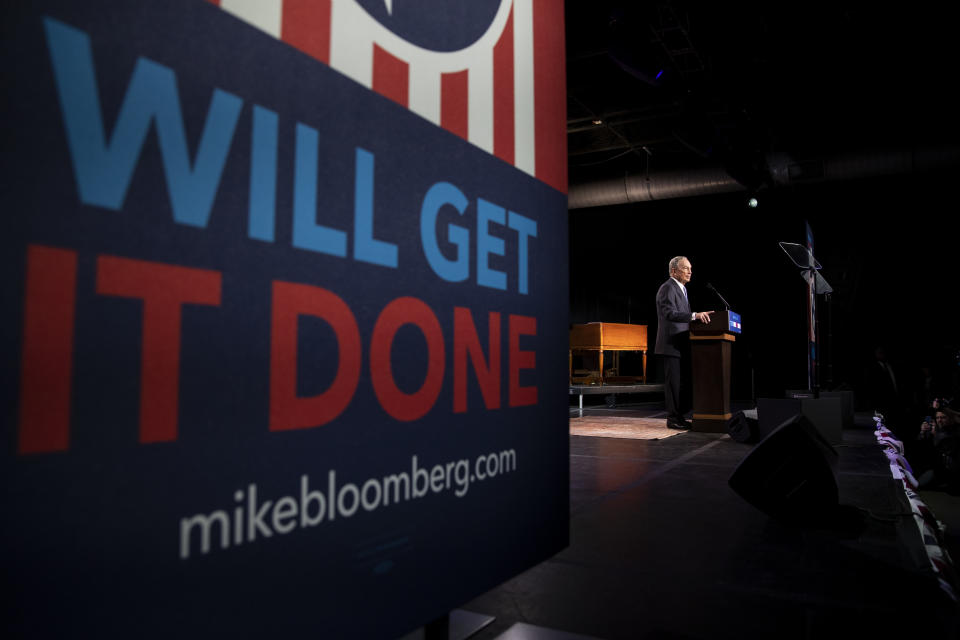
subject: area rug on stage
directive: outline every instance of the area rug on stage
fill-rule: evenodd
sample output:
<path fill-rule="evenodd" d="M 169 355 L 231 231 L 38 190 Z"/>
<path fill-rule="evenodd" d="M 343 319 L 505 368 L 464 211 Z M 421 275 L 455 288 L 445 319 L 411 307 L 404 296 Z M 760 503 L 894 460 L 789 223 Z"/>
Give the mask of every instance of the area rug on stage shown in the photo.
<path fill-rule="evenodd" d="M 662 439 L 677 435 L 683 431 L 666 428 L 666 419 L 614 416 L 591 416 L 570 419 L 570 431 L 571 435 L 633 439 L 645 439 L 649 440 Z"/>

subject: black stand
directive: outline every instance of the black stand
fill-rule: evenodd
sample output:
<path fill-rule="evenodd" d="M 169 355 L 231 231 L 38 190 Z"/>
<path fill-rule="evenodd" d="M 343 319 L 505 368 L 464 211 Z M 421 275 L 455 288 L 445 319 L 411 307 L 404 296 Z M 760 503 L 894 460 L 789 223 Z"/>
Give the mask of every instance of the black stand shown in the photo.
<path fill-rule="evenodd" d="M 832 297 L 831 293 L 825 293 L 824 298 L 827 304 L 826 313 L 827 317 L 826 322 L 827 327 L 826 334 L 826 344 L 827 344 L 825 357 L 826 371 L 826 386 L 829 390 L 834 388 L 833 349 L 832 317 L 833 317 Z"/>
<path fill-rule="evenodd" d="M 808 342 L 807 356 L 808 360 L 808 382 L 814 398 L 819 398 L 820 387 L 819 380 L 819 356 L 817 343 L 819 334 L 817 325 L 816 302 L 816 295 L 829 294 L 834 290 L 818 272 L 822 267 L 807 247 L 793 243 L 779 242 L 780 246 L 800 271 L 801 276 L 814 292 L 812 313 L 806 316 L 808 327 L 808 335 L 814 335 L 814 342 Z"/>

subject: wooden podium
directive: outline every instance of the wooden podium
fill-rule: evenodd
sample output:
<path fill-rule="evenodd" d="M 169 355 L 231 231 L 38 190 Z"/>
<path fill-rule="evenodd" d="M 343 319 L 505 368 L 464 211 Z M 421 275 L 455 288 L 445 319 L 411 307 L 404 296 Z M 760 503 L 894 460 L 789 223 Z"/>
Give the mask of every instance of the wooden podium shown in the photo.
<path fill-rule="evenodd" d="M 690 330 L 693 388 L 693 411 L 692 430 L 703 432 L 726 432 L 728 423 L 732 416 L 731 405 L 731 366 L 732 346 L 740 332 L 740 316 L 733 311 L 717 311 L 709 323 L 691 323 Z"/>

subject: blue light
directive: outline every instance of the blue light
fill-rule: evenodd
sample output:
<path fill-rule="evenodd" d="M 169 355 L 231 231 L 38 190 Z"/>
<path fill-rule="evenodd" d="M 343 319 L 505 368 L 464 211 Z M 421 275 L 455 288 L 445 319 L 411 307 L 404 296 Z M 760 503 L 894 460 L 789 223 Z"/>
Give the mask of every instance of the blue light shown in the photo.
<path fill-rule="evenodd" d="M 656 76 L 655 80 L 656 78 L 658 81 L 663 74 L 665 72 L 661 69 Z"/>

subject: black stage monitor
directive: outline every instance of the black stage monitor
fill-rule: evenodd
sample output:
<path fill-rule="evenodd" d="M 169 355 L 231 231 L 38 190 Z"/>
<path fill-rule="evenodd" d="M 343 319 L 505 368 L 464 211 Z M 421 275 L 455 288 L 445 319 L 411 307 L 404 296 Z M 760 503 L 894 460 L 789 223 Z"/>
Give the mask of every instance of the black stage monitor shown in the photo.
<path fill-rule="evenodd" d="M 731 488 L 749 503 L 773 517 L 787 523 L 803 526 L 818 526 L 833 518 L 838 509 L 838 489 L 835 473 L 838 456 L 836 451 L 817 431 L 807 418 L 799 413 L 784 422 L 754 447 L 752 451 L 741 462 L 728 481 Z"/>

